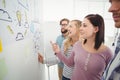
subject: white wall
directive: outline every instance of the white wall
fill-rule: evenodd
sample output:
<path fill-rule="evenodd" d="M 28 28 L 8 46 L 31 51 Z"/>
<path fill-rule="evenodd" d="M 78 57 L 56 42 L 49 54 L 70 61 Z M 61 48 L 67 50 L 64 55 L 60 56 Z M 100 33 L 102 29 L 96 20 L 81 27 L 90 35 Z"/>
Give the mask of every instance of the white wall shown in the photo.
<path fill-rule="evenodd" d="M 74 19 L 78 19 L 83 20 L 83 18 L 87 15 L 92 13 L 96 14 L 100 14 L 102 17 L 103 15 L 103 17 L 105 21 L 105 36 L 106 38 L 104 39 L 108 40 L 113 38 L 111 37 L 113 37 L 115 32 L 114 23 L 112 18 L 112 14 L 108 12 L 108 11 L 110 4 L 108 0 L 94 0 L 88 1 L 90 0 L 83 0 L 85 1 L 81 0 L 59 0 L 55 1 L 57 0 L 53 0 L 47 1 L 49 0 L 43 0 L 43 22 L 51 21 L 55 22 L 53 21 L 59 22 L 60 20 L 61 19 L 65 17 L 66 18 L 70 19 L 70 20 Z M 107 42 L 109 41 L 105 41 Z M 109 43 L 105 43 L 107 44 Z"/>
<path fill-rule="evenodd" d="M 48 22 L 52 21 L 55 22 L 59 22 L 60 20 L 61 19 L 65 17 L 66 18 L 70 19 L 70 20 L 74 19 L 78 19 L 83 20 L 84 17 L 88 14 L 92 13 L 96 14 L 100 14 L 102 17 L 103 15 L 103 17 L 105 21 L 105 42 L 107 45 L 111 45 L 110 43 L 113 41 L 113 37 L 115 32 L 114 23 L 112 18 L 112 14 L 108 12 L 108 10 L 110 6 L 110 4 L 108 0 L 94 0 L 88 1 L 90 0 L 83 0 L 85 1 L 81 0 L 58 0 L 60 1 L 53 0 L 47 1 L 49 0 L 43 0 L 43 22 Z M 107 41 L 110 40 L 111 42 Z M 47 28 L 46 26 L 45 28 Z"/>

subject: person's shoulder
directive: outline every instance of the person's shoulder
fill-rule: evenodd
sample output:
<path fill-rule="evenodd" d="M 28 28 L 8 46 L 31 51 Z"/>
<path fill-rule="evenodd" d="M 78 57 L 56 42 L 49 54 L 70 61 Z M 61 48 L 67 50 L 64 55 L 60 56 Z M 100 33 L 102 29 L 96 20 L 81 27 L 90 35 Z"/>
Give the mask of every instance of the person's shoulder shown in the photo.
<path fill-rule="evenodd" d="M 81 41 L 78 40 L 78 42 L 77 40 L 73 46 L 75 47 L 76 46 L 80 46 L 81 45 Z"/>
<path fill-rule="evenodd" d="M 82 44 L 84 41 L 84 39 L 80 39 L 73 45 L 82 45 Z"/>
<path fill-rule="evenodd" d="M 110 51 L 111 53 L 111 49 L 107 46 L 103 44 L 100 46 L 100 51 Z"/>
<path fill-rule="evenodd" d="M 63 37 L 62 36 L 62 35 L 58 35 L 57 38 Z"/>
<path fill-rule="evenodd" d="M 62 39 L 62 35 L 58 35 L 56 39 L 58 41 Z"/>
<path fill-rule="evenodd" d="M 112 56 L 111 57 L 113 56 L 113 52 L 112 51 L 108 46 L 102 44 L 101 49 L 100 50 L 108 56 Z"/>
<path fill-rule="evenodd" d="M 64 39 L 63 42 L 64 43 L 68 41 L 68 39 Z"/>
<path fill-rule="evenodd" d="M 104 48 L 108 51 L 112 52 L 109 46 L 105 45 L 104 44 Z"/>

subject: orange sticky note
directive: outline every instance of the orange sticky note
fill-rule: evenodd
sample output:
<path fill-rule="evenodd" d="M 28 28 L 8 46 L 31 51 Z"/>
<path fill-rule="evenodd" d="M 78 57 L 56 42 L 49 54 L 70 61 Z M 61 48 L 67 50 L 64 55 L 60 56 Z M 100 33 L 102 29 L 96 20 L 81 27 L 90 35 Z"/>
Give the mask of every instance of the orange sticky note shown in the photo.
<path fill-rule="evenodd" d="M 0 52 L 2 52 L 2 40 L 0 38 Z"/>

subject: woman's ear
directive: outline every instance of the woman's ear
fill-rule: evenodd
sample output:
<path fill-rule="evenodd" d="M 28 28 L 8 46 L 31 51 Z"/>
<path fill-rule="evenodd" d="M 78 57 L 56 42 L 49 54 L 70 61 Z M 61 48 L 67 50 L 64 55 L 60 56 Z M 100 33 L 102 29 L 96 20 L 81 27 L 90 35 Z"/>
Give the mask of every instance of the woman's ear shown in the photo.
<path fill-rule="evenodd" d="M 98 26 L 96 26 L 94 31 L 95 33 L 99 31 L 99 30 Z"/>

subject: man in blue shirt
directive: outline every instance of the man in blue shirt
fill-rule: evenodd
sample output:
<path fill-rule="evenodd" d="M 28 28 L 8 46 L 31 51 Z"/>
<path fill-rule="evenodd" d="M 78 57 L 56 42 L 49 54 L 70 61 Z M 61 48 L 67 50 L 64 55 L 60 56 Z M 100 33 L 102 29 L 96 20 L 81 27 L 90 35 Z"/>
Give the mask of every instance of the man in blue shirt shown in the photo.
<path fill-rule="evenodd" d="M 65 38 L 66 38 L 68 34 L 67 30 L 68 32 L 67 27 L 68 23 L 69 25 L 69 20 L 65 18 L 61 19 L 63 20 L 60 20 L 61 31 L 61 35 L 60 35 L 57 37 L 56 42 L 59 46 L 61 48 L 62 43 Z M 64 64 L 61 62 L 59 62 L 58 65 L 58 72 L 59 80 L 62 80 L 62 75 Z"/>

